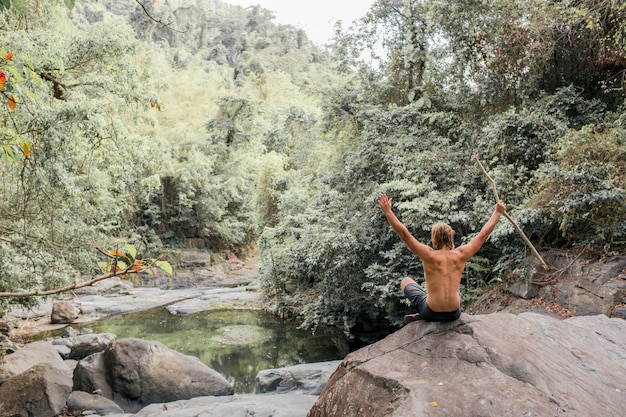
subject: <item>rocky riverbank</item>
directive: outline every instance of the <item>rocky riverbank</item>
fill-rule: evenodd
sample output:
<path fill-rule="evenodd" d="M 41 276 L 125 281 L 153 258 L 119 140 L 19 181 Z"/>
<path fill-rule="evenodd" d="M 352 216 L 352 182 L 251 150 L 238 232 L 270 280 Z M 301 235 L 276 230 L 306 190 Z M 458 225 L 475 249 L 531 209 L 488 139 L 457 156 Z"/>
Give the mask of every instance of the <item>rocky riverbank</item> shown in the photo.
<path fill-rule="evenodd" d="M 81 288 L 69 294 L 60 294 L 58 298 L 43 300 L 37 305 L 30 308 L 21 307 L 12 309 L 6 318 L 1 319 L 11 339 L 17 342 L 28 341 L 42 333 L 61 329 L 70 324 L 85 324 L 117 315 L 164 306 L 173 314 L 186 314 L 217 309 L 266 309 L 255 286 L 258 275 L 258 268 L 254 261 L 245 262 L 234 258 L 227 261 L 212 265 L 208 253 L 185 251 L 180 254 L 175 274 L 171 276 L 161 275 L 156 278 L 145 276 L 133 277 L 134 282 L 117 277 L 98 282 L 95 286 Z M 76 311 L 75 317 L 62 323 L 55 323 L 50 319 L 54 303 L 63 301 L 74 306 Z"/>
<path fill-rule="evenodd" d="M 211 409 L 211 416 L 230 416 L 240 414 L 260 416 L 305 416 L 340 361 L 299 365 L 259 372 L 256 378 L 256 395 L 233 395 L 233 385 L 217 372 L 201 363 L 197 358 L 179 353 L 158 342 L 129 338 L 118 339 L 113 334 L 78 334 L 69 327 L 64 337 L 30 343 L 4 358 L 0 370 L 0 416 L 35 416 L 39 417 L 101 415 L 124 417 L 161 415 L 186 417 L 206 415 L 206 410 Z"/>
<path fill-rule="evenodd" d="M 458 416 L 471 409 L 482 415 L 505 416 L 490 395 L 495 375 L 505 386 L 519 384 L 517 389 L 500 393 L 512 401 L 511 408 L 531 412 L 550 408 L 557 415 L 590 415 L 587 402 L 597 399 L 608 410 L 623 410 L 625 386 L 623 320 L 606 316 L 623 317 L 626 303 L 626 256 L 598 259 L 565 255 L 551 258 L 552 271 L 540 272 L 532 264 L 515 271 L 500 286 L 495 286 L 468 310 L 482 315 L 468 316 L 450 326 L 424 323 L 408 326 L 383 340 L 353 353 L 337 367 L 326 391 L 318 400 L 316 394 L 329 372 L 314 378 L 316 389 L 302 392 L 302 387 L 310 385 L 293 376 L 294 370 L 268 370 L 270 376 L 257 375 L 257 380 L 265 379 L 271 381 L 255 395 L 206 395 L 166 402 L 156 401 L 117 415 L 191 417 L 205 415 L 209 408 L 212 416 L 240 415 L 303 417 L 307 415 L 333 416 L 336 409 L 343 409 L 349 415 L 364 415 L 351 404 L 366 404 L 372 416 L 404 415 L 396 411 L 419 406 L 426 416 L 443 410 Z M 151 282 L 152 286 L 136 286 L 124 280 L 111 279 L 76 293 L 65 301 L 73 304 L 78 312 L 75 322 L 84 323 L 117 314 L 142 310 L 165 305 L 172 314 L 185 314 L 217 308 L 264 308 L 255 286 L 255 269 L 242 263 L 207 267 L 200 255 L 186 255 L 191 269 L 178 271 L 175 277 L 161 277 Z M 32 310 L 13 310 L 10 317 L 18 326 L 10 326 L 13 338 L 24 338 L 42 331 L 67 326 L 50 322 L 50 302 Z M 463 388 L 470 380 L 474 389 L 442 397 L 437 402 L 424 395 L 424 386 L 447 386 L 446 375 L 454 375 L 458 380 L 451 385 Z M 34 366 L 38 373 L 26 374 L 34 386 L 41 386 L 44 379 L 63 380 L 65 373 Z M 67 406 L 75 407 L 83 401 L 91 403 L 100 388 L 73 391 Z M 520 392 L 540 392 L 544 399 L 521 406 L 515 402 Z M 425 372 L 434 364 L 442 368 L 428 377 L 424 372 L 414 375 L 401 364 L 418 362 Z M 509 355 L 532 338 L 540 338 L 525 350 L 532 352 L 532 357 Z M 554 382 L 568 374 L 567 381 L 576 381 L 553 390 Z M 0 400 L 17 398 L 19 391 L 0 393 Z M 369 365 L 380 362 L 380 369 L 370 373 Z M 583 396 L 592 392 L 585 402 L 568 400 Z M 471 338 L 475 338 L 478 347 L 467 348 Z M 12 383 L 0 385 L 3 390 L 18 386 Z M 598 370 L 602 370 L 600 378 L 590 385 Z M 62 356 L 66 350 L 55 348 L 55 354 Z M 362 363 L 351 358 L 368 356 Z M 596 389 L 601 385 L 611 388 L 601 392 Z M 587 318 L 562 320 L 573 315 Z M 297 387 L 285 393 L 283 387 Z M 400 368 L 389 367 L 390 363 L 399 364 Z M 389 360 L 380 361 L 384 352 Z M 456 396 L 470 401 L 455 401 Z M 109 340 L 105 351 L 114 341 Z M 64 368 L 71 369 L 71 361 Z M 582 391 L 569 388 L 582 387 Z M 608 415 L 620 415 L 612 411 Z"/>
<path fill-rule="evenodd" d="M 165 306 L 171 314 L 180 315 L 216 309 L 265 309 L 264 305 L 255 287 L 258 272 L 253 262 L 245 263 L 235 259 L 210 267 L 205 253 L 183 252 L 181 256 L 180 267 L 174 277 L 162 276 L 149 281 L 140 279 L 134 283 L 118 278 L 109 279 L 56 300 L 48 300 L 31 309 L 13 309 L 4 321 L 14 344 L 8 349 L 16 352 L 3 358 L 0 370 L 0 415 L 18 415 L 27 411 L 37 416 L 78 415 L 149 416 L 153 415 L 190 417 L 204 415 L 209 408 L 212 416 L 232 416 L 245 411 L 244 415 L 304 417 L 339 361 L 264 370 L 257 375 L 256 394 L 232 395 L 232 385 L 194 358 L 179 354 L 156 342 L 131 339 L 117 339 L 114 334 L 77 334 L 67 323 L 84 324 L 121 314 Z M 44 332 L 65 328 L 65 336 L 33 343 L 22 343 L 39 337 Z M 55 314 L 65 316 L 65 323 L 53 323 L 54 312 L 60 303 L 66 310 Z M 128 382 L 129 375 L 143 375 L 133 384 Z M 197 373 L 194 382 L 184 383 L 192 372 Z M 115 357 L 136 358 L 122 364 Z M 26 409 L 24 404 L 39 404 L 40 408 Z M 172 398 L 172 387 L 179 387 L 177 391 Z M 205 379 L 211 383 L 196 384 Z"/>

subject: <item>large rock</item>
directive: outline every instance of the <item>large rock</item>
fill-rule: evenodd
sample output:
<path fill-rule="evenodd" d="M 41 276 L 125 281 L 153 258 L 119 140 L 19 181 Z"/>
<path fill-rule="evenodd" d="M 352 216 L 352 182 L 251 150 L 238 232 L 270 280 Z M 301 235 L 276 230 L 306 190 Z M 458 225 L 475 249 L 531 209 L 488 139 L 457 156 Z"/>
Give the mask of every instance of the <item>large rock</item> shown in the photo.
<path fill-rule="evenodd" d="M 45 363 L 55 365 L 62 367 L 65 366 L 61 357 L 51 342 L 43 341 L 28 344 L 23 347 L 18 349 L 13 353 L 6 355 L 0 355 L 0 385 L 9 379 L 18 375 L 32 367 L 38 364 Z"/>
<path fill-rule="evenodd" d="M 103 333 L 99 334 L 82 334 L 74 336 L 55 339 L 52 343 L 56 348 L 63 359 L 68 359 L 81 360 L 94 353 L 102 352 L 116 339 L 116 335 L 109 333 Z"/>
<path fill-rule="evenodd" d="M 329 377 L 339 365 L 341 361 L 329 361 L 326 362 L 303 364 L 280 368 L 263 370 L 258 373 L 256 377 L 256 393 L 270 393 L 268 392 L 282 393 L 296 391 L 308 394 L 318 395 L 324 387 Z"/>
<path fill-rule="evenodd" d="M 123 409 L 110 399 L 100 395 L 87 393 L 82 391 L 73 391 L 70 395 L 67 401 L 67 408 L 70 413 L 75 413 L 72 415 L 80 415 L 95 414 L 102 416 L 107 415 L 120 414 L 124 413 Z"/>
<path fill-rule="evenodd" d="M 71 377 L 68 370 L 52 364 L 37 364 L 26 371 L 8 380 L 0 386 L 0 416 L 23 417 L 54 417 L 65 407 L 67 399 L 71 392 Z"/>
<path fill-rule="evenodd" d="M 203 396 L 217 396 L 233 394 L 233 386 L 219 373 L 203 364 L 198 358 L 185 355 L 170 349 L 159 342 L 130 338 L 116 340 L 110 345 L 104 353 L 104 364 L 107 374 L 107 380 L 113 390 L 127 398 L 135 400 L 144 405 L 160 402 L 167 402 Z"/>
<path fill-rule="evenodd" d="M 332 375 L 318 400 L 309 412 L 308 417 L 337 416 L 399 417 L 410 416 L 491 416 L 495 417 L 548 416 L 586 417 L 590 416 L 621 417 L 626 409 L 626 321 L 602 316 L 577 317 L 562 321 L 548 316 L 532 313 L 518 315 L 502 314 L 471 316 L 464 314 L 460 320 L 450 323 L 414 322 L 377 343 L 350 354 Z"/>
<path fill-rule="evenodd" d="M 114 399 L 114 393 L 106 378 L 106 374 L 103 356 L 104 352 L 100 352 L 91 355 L 84 359 L 79 361 L 73 371 L 73 390 L 86 392 L 92 394 L 96 393 L 110 399 Z"/>
<path fill-rule="evenodd" d="M 58 301 L 53 303 L 52 308 L 50 322 L 54 324 L 65 324 L 72 323 L 79 317 L 80 311 L 78 307 L 72 302 L 68 301 Z"/>
<path fill-rule="evenodd" d="M 545 255 L 546 262 L 552 267 L 547 271 L 539 266 L 535 258 L 531 258 L 508 276 L 501 285 L 495 286 L 486 292 L 465 310 L 477 313 L 492 313 L 497 311 L 518 312 L 532 311 L 536 306 L 543 306 L 562 317 L 606 314 L 616 317 L 621 317 L 619 309 L 613 314 L 614 308 L 626 303 L 626 255 L 599 259 L 579 253 L 575 254 L 568 252 L 553 252 Z"/>

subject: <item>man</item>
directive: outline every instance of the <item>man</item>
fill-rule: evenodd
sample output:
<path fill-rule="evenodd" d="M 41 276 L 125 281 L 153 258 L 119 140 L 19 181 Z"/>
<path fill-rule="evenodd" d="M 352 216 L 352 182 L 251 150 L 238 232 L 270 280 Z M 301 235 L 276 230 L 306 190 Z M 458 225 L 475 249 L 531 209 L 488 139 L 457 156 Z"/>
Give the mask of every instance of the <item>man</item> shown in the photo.
<path fill-rule="evenodd" d="M 497 203 L 493 214 L 477 236 L 467 244 L 454 249 L 454 231 L 449 225 L 442 223 L 435 224 L 432 228 L 432 248 L 417 241 L 395 215 L 392 210 L 392 200 L 382 193 L 378 201 L 381 209 L 393 229 L 412 252 L 422 260 L 426 285 L 426 292 L 412 278 L 404 278 L 401 283 L 401 290 L 417 309 L 422 319 L 430 321 L 452 321 L 458 319 L 461 314 L 461 299 L 459 291 L 461 277 L 467 261 L 479 250 L 495 227 L 501 215 L 507 208 L 502 200 Z"/>

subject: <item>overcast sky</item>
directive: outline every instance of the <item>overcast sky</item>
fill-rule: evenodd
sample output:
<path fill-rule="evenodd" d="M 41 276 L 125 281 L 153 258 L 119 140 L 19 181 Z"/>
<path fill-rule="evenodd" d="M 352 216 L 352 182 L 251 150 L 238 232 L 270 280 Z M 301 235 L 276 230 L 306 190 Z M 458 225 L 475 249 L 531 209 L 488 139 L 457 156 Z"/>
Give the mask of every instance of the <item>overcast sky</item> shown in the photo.
<path fill-rule="evenodd" d="M 375 0 L 222 0 L 227 3 L 243 6 L 258 5 L 273 12 L 276 17 L 275 22 L 282 24 L 290 24 L 305 30 L 311 40 L 316 43 L 322 45 L 328 43 L 334 33 L 333 27 L 335 21 L 341 20 L 345 28 L 355 20 L 365 15 Z"/>

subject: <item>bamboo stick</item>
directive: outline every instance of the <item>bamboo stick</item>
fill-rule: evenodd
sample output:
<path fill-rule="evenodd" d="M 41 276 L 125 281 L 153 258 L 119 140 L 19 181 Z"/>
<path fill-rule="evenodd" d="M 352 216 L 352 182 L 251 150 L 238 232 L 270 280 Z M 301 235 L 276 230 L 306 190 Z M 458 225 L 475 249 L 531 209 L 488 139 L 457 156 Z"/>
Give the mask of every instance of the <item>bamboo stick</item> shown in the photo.
<path fill-rule="evenodd" d="M 520 235 L 536 257 L 541 263 L 545 270 L 549 270 L 549 267 L 524 233 L 514 220 L 510 217 L 506 211 L 504 211 L 503 214 L 510 222 Z M 491 183 L 496 202 L 500 201 L 497 190 L 495 181 L 491 177 L 486 170 L 479 159 L 477 155 L 474 155 L 474 158 L 478 164 L 482 171 L 490 182 Z"/>

